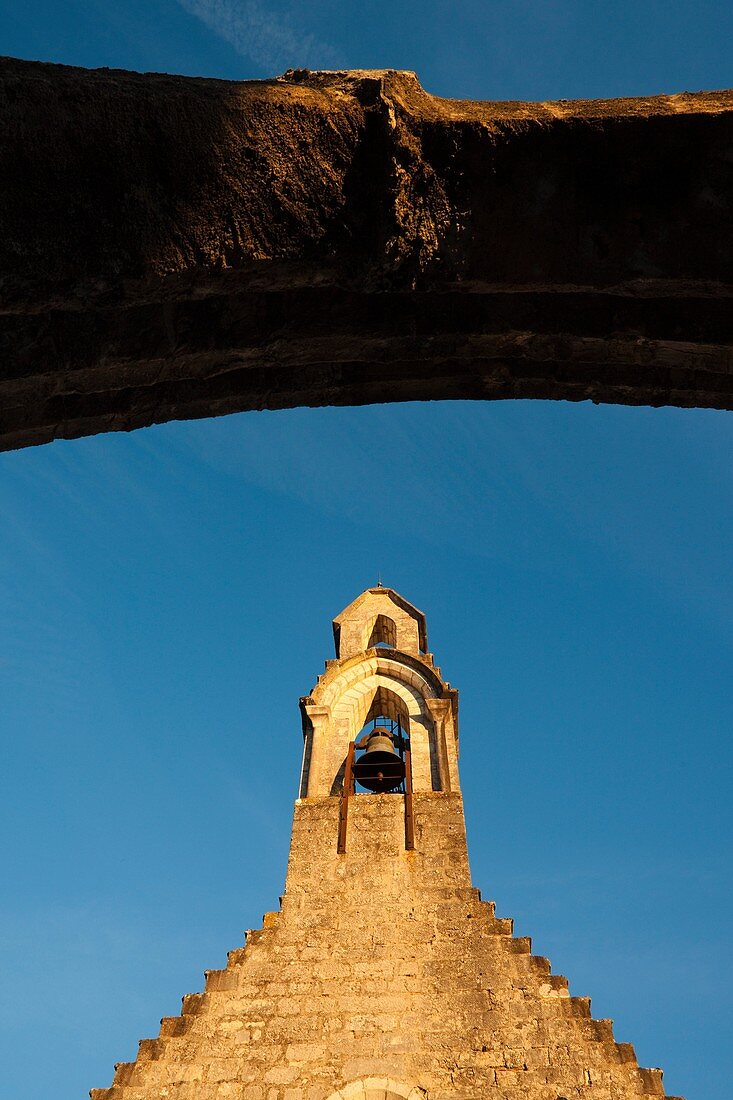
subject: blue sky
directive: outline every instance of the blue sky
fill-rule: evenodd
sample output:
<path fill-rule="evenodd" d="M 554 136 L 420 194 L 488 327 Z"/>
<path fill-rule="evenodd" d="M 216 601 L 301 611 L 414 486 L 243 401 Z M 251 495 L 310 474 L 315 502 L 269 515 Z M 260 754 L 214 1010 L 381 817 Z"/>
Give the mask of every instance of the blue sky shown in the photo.
<path fill-rule="evenodd" d="M 63 0 L 38 0 L 32 5 L 4 2 L 0 6 L 0 51 L 13 55 L 96 67 L 100 65 L 238 78 L 270 76 L 288 67 L 393 67 L 417 70 L 425 87 L 436 94 L 482 98 L 549 98 L 628 95 L 729 86 L 733 7 L 718 0 L 609 0 L 516 0 L 492 3 L 485 0 L 359 0 L 327 0 L 284 3 L 280 0 Z"/>
<path fill-rule="evenodd" d="M 0 779 L 0 820 L 4 836 L 0 917 L 0 1041 L 5 1097 L 70 1100 L 110 1081 L 113 1068 L 194 990 L 281 892 L 301 747 L 298 702 L 332 654 L 331 618 L 378 574 L 427 612 L 431 649 L 461 696 L 462 762 L 474 880 L 580 994 L 592 996 L 595 1016 L 614 1018 L 617 1039 L 634 1042 L 641 1064 L 664 1066 L 667 1091 L 700 1100 L 729 1097 L 730 1001 L 731 709 L 733 492 L 733 417 L 722 413 L 519 402 L 489 404 L 439 403 L 250 414 L 70 442 L 0 456 L 0 693 L 4 756 Z M 0 49 L 26 58 L 247 78 L 268 75 L 295 64 L 412 67 L 433 92 L 494 99 L 616 95 L 726 86 L 733 15 L 720 4 L 271 4 L 208 0 L 78 1 L 0 7 Z"/>

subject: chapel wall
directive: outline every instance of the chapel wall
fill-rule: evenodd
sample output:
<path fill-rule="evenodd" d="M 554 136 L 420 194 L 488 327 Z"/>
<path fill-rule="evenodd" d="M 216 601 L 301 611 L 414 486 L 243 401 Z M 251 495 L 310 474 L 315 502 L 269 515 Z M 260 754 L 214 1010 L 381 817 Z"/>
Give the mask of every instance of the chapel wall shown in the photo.
<path fill-rule="evenodd" d="M 417 849 L 404 850 L 404 808 L 402 795 L 380 795 L 351 801 L 346 854 L 336 853 L 338 799 L 309 799 L 296 804 L 287 886 L 280 913 L 266 915 L 265 928 L 249 935 L 246 948 L 232 952 L 225 970 L 209 972 L 205 993 L 186 1000 L 183 1016 L 164 1021 L 162 1037 L 142 1048 L 139 1063 L 123 1070 L 118 1088 L 98 1093 L 98 1100 L 325 1100 L 351 1080 L 386 1077 L 418 1084 L 431 1100 L 571 1100 L 634 1100 L 662 1093 L 658 1077 L 637 1068 L 632 1049 L 615 1043 L 608 1021 L 592 1021 L 586 998 L 570 998 L 565 979 L 551 976 L 547 960 L 532 956 L 527 939 L 513 937 L 510 921 L 500 920 L 470 885 L 460 795 L 425 794 L 415 796 Z"/>

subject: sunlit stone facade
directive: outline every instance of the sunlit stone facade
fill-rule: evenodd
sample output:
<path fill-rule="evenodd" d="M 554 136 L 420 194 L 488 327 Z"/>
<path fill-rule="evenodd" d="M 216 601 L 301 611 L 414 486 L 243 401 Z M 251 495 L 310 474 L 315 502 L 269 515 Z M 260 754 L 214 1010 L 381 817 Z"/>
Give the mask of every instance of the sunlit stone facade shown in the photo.
<path fill-rule="evenodd" d="M 513 937 L 511 920 L 499 917 L 471 884 L 458 770 L 458 699 L 428 654 L 425 617 L 392 589 L 377 587 L 364 592 L 333 622 L 337 654 L 301 705 L 305 746 L 300 791 L 295 807 L 286 889 L 279 911 L 266 914 L 262 929 L 249 933 L 245 947 L 231 951 L 225 969 L 207 972 L 205 991 L 184 997 L 181 1016 L 163 1019 L 159 1038 L 142 1041 L 136 1062 L 118 1065 L 112 1088 L 91 1090 L 92 1100 L 463 1100 L 631 1100 L 664 1096 L 660 1070 L 639 1069 L 631 1045 L 615 1043 L 610 1020 L 592 1020 L 588 998 L 570 996 L 566 979 L 552 974 L 548 960 L 532 955 L 530 939 Z M 374 720 L 392 724 L 409 743 L 413 794 L 414 851 L 406 842 L 409 804 L 405 792 L 343 795 L 349 747 Z M 338 852 L 339 821 L 346 807 L 344 851 Z"/>

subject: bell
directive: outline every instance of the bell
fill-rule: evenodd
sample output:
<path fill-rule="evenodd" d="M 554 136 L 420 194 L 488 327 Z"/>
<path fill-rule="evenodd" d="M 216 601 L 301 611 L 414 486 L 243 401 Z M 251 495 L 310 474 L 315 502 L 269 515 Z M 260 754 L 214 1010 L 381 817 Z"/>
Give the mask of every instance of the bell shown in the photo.
<path fill-rule="evenodd" d="M 386 792 L 397 788 L 405 778 L 405 764 L 395 749 L 391 735 L 385 728 L 377 727 L 369 734 L 363 755 L 353 763 L 353 775 L 360 785 L 376 793 Z"/>

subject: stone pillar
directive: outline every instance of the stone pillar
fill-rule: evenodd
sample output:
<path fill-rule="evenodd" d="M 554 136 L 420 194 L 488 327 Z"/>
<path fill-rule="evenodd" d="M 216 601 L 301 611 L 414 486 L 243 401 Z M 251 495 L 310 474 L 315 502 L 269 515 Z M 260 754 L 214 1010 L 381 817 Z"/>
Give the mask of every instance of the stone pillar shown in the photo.
<path fill-rule="evenodd" d="M 450 713 L 450 700 L 438 698 L 428 698 L 426 702 L 426 706 L 432 717 L 435 730 L 435 748 L 437 756 L 437 764 L 441 791 L 446 793 L 450 792 L 454 785 L 451 781 L 448 746 L 446 736 L 446 723 Z"/>
<path fill-rule="evenodd" d="M 304 777 L 305 796 L 310 798 L 329 793 L 325 788 L 329 786 L 323 773 L 325 750 L 331 719 L 330 708 L 306 703 L 304 709 L 310 728 L 306 736 L 310 739 L 310 750 L 307 754 L 307 762 L 303 763 L 307 769 L 307 773 Z"/>

